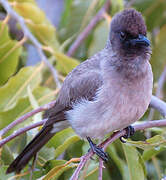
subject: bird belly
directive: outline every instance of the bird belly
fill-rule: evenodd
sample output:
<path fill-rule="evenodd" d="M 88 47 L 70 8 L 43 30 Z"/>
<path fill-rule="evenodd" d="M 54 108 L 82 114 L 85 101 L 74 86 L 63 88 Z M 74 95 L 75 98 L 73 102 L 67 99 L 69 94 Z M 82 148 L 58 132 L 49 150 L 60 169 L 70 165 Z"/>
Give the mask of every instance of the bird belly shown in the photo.
<path fill-rule="evenodd" d="M 104 97 L 104 102 L 102 99 L 93 101 L 89 101 L 85 99 L 83 99 L 73 105 L 73 109 L 68 111 L 66 114 L 68 120 L 75 131 L 81 138 L 85 138 L 88 136 L 95 139 L 103 138 L 106 134 L 115 130 L 119 130 L 124 128 L 128 126 L 136 121 L 141 118 L 147 109 L 151 98 L 151 91 L 146 91 L 146 92 L 143 97 L 142 94 L 143 92 L 127 95 L 123 92 L 119 93 L 114 93 L 114 96 L 108 97 Z"/>

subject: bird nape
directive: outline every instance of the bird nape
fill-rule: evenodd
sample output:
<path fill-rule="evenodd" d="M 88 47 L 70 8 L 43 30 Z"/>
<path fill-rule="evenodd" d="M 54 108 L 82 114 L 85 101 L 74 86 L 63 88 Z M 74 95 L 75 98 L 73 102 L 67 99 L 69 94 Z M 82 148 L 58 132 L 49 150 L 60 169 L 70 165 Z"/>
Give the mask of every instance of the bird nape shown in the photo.
<path fill-rule="evenodd" d="M 15 172 L 18 173 L 22 170 L 32 157 L 47 143 L 50 138 L 54 136 L 56 132 L 71 126 L 76 133 L 82 138 L 87 139 L 90 144 L 91 149 L 101 158 L 106 161 L 108 158 L 104 151 L 93 143 L 92 139 L 102 139 L 106 134 L 115 130 L 123 129 L 141 118 L 147 109 L 150 102 L 152 93 L 153 75 L 149 61 L 151 53 L 150 42 L 146 36 L 146 26 L 140 13 L 133 9 L 126 9 L 121 12 L 116 14 L 112 19 L 110 27 L 110 33 L 105 48 L 93 56 L 76 67 L 66 78 L 56 100 L 56 103 L 53 108 L 47 110 L 44 116 L 48 119 L 41 130 L 10 165 L 7 170 L 7 173 Z M 130 134 L 128 131 L 126 138 Z"/>

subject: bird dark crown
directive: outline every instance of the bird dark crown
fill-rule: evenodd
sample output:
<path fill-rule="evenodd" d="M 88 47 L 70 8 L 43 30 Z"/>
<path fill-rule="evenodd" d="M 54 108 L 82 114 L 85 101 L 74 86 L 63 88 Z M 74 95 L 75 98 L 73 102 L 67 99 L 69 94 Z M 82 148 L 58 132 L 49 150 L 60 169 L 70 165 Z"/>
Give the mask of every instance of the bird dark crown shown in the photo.
<path fill-rule="evenodd" d="M 112 31 L 124 31 L 129 34 L 130 34 L 135 37 L 139 35 L 137 34 L 141 34 L 145 36 L 146 36 L 146 26 L 143 18 L 141 14 L 142 13 L 140 13 L 134 9 L 127 9 L 115 15 L 113 19 L 112 18 L 111 27 Z"/>

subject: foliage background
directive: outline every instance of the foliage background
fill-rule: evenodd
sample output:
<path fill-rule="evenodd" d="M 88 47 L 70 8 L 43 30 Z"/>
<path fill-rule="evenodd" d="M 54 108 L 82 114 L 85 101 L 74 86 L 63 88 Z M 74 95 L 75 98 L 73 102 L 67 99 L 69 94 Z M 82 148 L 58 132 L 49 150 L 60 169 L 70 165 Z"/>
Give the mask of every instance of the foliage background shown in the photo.
<path fill-rule="evenodd" d="M 151 60 L 154 76 L 154 95 L 159 88 L 158 83 L 166 64 L 166 1 L 162 0 L 140 0 L 134 1 L 112 0 L 110 10 L 91 32 L 72 57 L 66 56 L 68 49 L 81 32 L 104 4 L 105 0 L 64 0 L 60 7 L 64 13 L 55 12 L 56 16 L 60 17 L 60 23 L 55 27 L 48 18 L 49 17 L 49 8 L 54 7 L 51 0 L 47 0 L 49 7 L 46 12 L 40 9 L 38 4 L 33 0 L 9 0 L 12 6 L 25 20 L 29 28 L 34 35 L 47 49 L 45 52 L 50 61 L 58 71 L 60 81 L 63 81 L 65 76 L 77 65 L 104 47 L 108 36 L 110 19 L 113 15 L 127 6 L 134 7 L 142 13 L 146 21 L 148 32 L 148 36 L 152 43 L 153 54 Z M 49 102 L 55 98 L 57 94 L 57 88 L 52 76 L 47 67 L 41 61 L 33 45 L 28 41 L 22 43 L 23 33 L 19 25 L 16 21 L 11 18 L 7 25 L 4 20 L 5 16 L 5 11 L 1 5 L 0 10 L 0 112 L 0 130 L 25 113 L 44 104 Z M 110 157 L 110 162 L 105 165 L 103 179 L 132 180 L 141 180 L 145 179 L 152 180 L 157 180 L 163 178 L 166 174 L 166 137 L 165 128 L 153 128 L 145 131 L 136 133 L 132 139 L 133 141 L 123 144 L 118 140 L 109 146 L 107 150 Z M 39 153 L 37 162 L 36 171 L 34 172 L 33 179 L 43 178 L 46 179 L 55 179 L 66 180 L 71 176 L 75 168 L 76 164 L 72 163 L 68 165 L 63 165 L 73 157 L 79 157 L 87 152 L 89 148 L 88 143 L 83 141 L 69 128 L 56 134 L 52 139 Z M 40 128 L 36 128 L 16 138 L 1 148 L 0 171 L 0 179 L 7 179 L 15 174 L 6 175 L 5 172 L 10 163 L 21 151 Z M 96 156 L 95 160 L 89 162 L 80 176 L 80 178 L 88 180 L 97 179 L 98 175 L 98 160 Z M 10 131 L 7 135 L 11 134 L 21 127 L 27 126 L 42 119 L 42 114 L 39 113 Z M 158 96 L 164 100 L 166 93 L 166 86 L 158 92 Z M 161 119 L 162 117 L 156 112 L 151 119 Z M 141 120 L 146 121 L 149 117 L 149 110 Z M 20 179 L 29 179 L 29 174 L 20 177 Z M 25 172 L 28 170 L 28 166 L 22 171 Z M 146 137 L 151 138 L 145 143 Z"/>

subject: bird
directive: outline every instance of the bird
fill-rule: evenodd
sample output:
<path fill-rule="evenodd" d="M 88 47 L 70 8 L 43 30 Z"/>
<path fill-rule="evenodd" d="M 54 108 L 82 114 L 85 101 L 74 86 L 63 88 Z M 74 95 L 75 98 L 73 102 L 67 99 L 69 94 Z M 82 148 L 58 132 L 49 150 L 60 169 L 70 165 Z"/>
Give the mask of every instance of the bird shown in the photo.
<path fill-rule="evenodd" d="M 43 127 L 32 140 L 10 165 L 8 168 L 6 173 L 14 172 L 19 173 L 26 165 L 33 156 L 58 132 L 70 126 L 71 126 L 76 133 L 81 139 L 88 140 L 91 149 L 101 158 L 106 161 L 108 158 L 105 152 L 92 141 L 96 139 L 102 139 L 107 134 L 114 131 L 124 129 L 128 130 L 125 137 L 128 137 L 133 131 L 131 124 L 138 120 L 143 116 L 147 109 L 151 100 L 153 84 L 153 75 L 150 63 L 149 61 L 151 56 L 151 47 L 149 39 L 147 37 L 147 30 L 145 22 L 140 12 L 132 8 L 129 8 L 115 14 L 110 23 L 110 30 L 105 47 L 87 60 L 81 63 L 69 73 L 64 81 L 54 106 L 45 112 L 44 116 L 47 120 Z"/>

